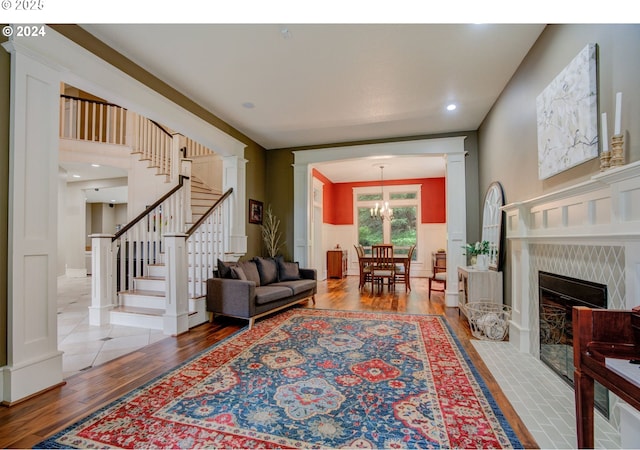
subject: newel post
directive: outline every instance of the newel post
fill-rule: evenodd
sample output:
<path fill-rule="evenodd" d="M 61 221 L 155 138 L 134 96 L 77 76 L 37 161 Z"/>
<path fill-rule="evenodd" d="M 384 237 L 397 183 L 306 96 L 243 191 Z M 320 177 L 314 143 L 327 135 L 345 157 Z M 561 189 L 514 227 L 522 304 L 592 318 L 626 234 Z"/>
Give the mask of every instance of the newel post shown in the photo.
<path fill-rule="evenodd" d="M 164 335 L 178 335 L 189 330 L 188 317 L 188 281 L 187 277 L 188 273 L 187 239 L 187 235 L 183 233 L 168 233 L 164 235 L 165 249 L 166 281 L 166 298 L 163 331 Z"/>
<path fill-rule="evenodd" d="M 110 322 L 109 314 L 114 305 L 113 302 L 115 289 L 113 275 L 113 265 L 112 238 L 115 236 L 111 234 L 94 234 L 90 236 L 92 244 L 92 279 L 91 284 L 92 300 L 89 309 L 89 317 L 90 325 L 94 325 L 99 326 Z"/>

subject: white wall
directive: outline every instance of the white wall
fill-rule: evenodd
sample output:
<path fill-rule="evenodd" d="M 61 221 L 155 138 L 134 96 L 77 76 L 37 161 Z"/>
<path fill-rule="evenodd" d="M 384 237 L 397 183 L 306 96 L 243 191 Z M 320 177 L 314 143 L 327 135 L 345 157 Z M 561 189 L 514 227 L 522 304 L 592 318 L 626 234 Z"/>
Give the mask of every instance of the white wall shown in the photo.
<path fill-rule="evenodd" d="M 65 274 L 66 257 L 65 226 L 66 217 L 65 212 L 65 198 L 67 178 L 67 171 L 59 167 L 58 168 L 58 207 L 57 218 L 58 222 L 57 241 L 57 256 L 56 275 L 61 276 Z"/>
<path fill-rule="evenodd" d="M 145 210 L 147 206 L 152 204 L 166 193 L 172 189 L 175 185 L 167 181 L 165 175 L 156 175 L 155 170 L 149 169 L 149 161 L 139 161 L 138 155 L 131 155 L 131 164 L 128 173 L 128 206 L 127 210 L 128 222 Z"/>

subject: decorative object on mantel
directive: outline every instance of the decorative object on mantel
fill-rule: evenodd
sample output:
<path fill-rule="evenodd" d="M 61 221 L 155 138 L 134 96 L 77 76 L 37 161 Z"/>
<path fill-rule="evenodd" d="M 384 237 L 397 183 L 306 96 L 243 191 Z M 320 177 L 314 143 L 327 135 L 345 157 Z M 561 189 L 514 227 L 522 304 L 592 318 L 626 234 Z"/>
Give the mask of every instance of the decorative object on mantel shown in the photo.
<path fill-rule="evenodd" d="M 624 151 L 624 137 L 621 131 L 621 113 L 622 93 L 618 92 L 616 95 L 616 102 L 615 121 L 614 134 L 612 137 L 611 148 L 612 146 L 611 152 L 610 167 L 621 166 L 625 164 Z"/>
<path fill-rule="evenodd" d="M 600 157 L 600 169 L 603 171 L 611 167 L 617 167 L 625 164 L 624 149 L 624 136 L 621 131 L 621 113 L 622 93 L 618 92 L 616 95 L 616 102 L 615 119 L 614 134 L 611 139 L 611 151 L 608 147 L 607 124 L 607 117 L 606 113 L 602 113 L 602 121 L 601 125 L 602 133 L 602 149 Z"/>
<path fill-rule="evenodd" d="M 610 167 L 610 162 L 611 154 L 608 147 L 607 119 L 607 114 L 605 111 L 601 116 L 601 137 L 602 147 L 600 155 L 600 170 L 603 171 Z"/>
<path fill-rule="evenodd" d="M 538 163 L 539 179 L 545 179 L 577 165 L 598 157 L 597 98 L 597 85 L 596 44 L 588 44 L 537 97 Z"/>
<path fill-rule="evenodd" d="M 621 166 L 625 164 L 624 151 L 624 136 L 620 134 L 612 136 L 610 166 L 610 167 L 614 167 Z"/>

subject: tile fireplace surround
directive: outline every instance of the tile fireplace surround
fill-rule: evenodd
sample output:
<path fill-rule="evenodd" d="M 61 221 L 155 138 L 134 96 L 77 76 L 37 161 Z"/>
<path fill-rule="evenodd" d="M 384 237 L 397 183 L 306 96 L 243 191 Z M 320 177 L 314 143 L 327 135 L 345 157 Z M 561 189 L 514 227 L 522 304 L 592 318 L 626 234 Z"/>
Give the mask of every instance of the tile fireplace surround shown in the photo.
<path fill-rule="evenodd" d="M 508 260 L 510 264 L 511 284 L 512 319 L 510 323 L 509 341 L 521 351 L 539 358 L 538 271 L 544 271 L 608 285 L 608 309 L 629 309 L 640 304 L 640 161 L 594 175 L 589 180 L 561 190 L 528 200 L 504 205 L 506 236 L 508 243 Z M 619 399 L 610 396 L 611 423 L 617 425 L 620 419 L 618 408 L 613 408 Z"/>

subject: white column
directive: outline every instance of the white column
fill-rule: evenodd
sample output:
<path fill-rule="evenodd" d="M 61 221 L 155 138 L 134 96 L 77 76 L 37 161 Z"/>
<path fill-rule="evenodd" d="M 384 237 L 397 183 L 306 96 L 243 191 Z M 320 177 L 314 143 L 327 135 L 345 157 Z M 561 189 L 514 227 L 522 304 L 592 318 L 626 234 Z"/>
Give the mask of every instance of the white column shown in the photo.
<path fill-rule="evenodd" d="M 537 319 L 537 303 L 536 311 L 532 312 L 530 293 L 530 245 L 528 239 L 530 215 L 525 204 L 519 202 L 507 205 L 501 208 L 505 213 L 505 220 L 503 224 L 505 229 L 509 252 L 506 257 L 510 267 L 511 297 L 512 314 L 509 324 L 509 342 L 516 347 L 519 351 L 529 353 L 533 355 L 539 355 L 539 349 L 531 347 L 536 341 L 532 339 L 531 332 L 533 326 L 532 319 Z"/>
<path fill-rule="evenodd" d="M 445 295 L 445 303 L 447 307 L 457 307 L 459 296 L 458 290 L 457 267 L 467 265 L 463 247 L 466 242 L 466 211 L 465 154 L 461 153 L 453 153 L 445 155 L 446 161 L 446 218 L 448 235 L 447 236 L 447 287 Z"/>
<path fill-rule="evenodd" d="M 11 88 L 9 154 L 8 254 L 7 365 L 2 368 L 2 401 L 12 403 L 63 382 L 62 353 L 57 348 L 57 198 L 59 103 L 60 81 L 59 73 L 52 68 L 29 56 L 17 42 L 9 41 L 2 44 L 11 55 Z"/>
<path fill-rule="evenodd" d="M 188 315 L 188 282 L 187 277 L 188 273 L 188 262 L 186 241 L 187 235 L 180 233 L 170 233 L 164 235 L 165 247 L 166 281 L 166 292 L 165 309 L 163 331 L 165 335 L 177 335 L 185 332 L 189 330 Z"/>
<path fill-rule="evenodd" d="M 90 236 L 92 244 L 92 276 L 91 285 L 92 301 L 89 310 L 89 319 L 90 325 L 100 326 L 109 323 L 110 319 L 109 315 L 110 311 L 114 306 L 114 283 L 113 274 L 115 262 L 113 258 L 112 243 L 113 234 L 95 234 Z"/>
<path fill-rule="evenodd" d="M 86 238 L 87 234 L 86 229 L 86 202 L 83 190 L 72 183 L 67 183 L 64 188 L 64 196 L 66 204 L 64 209 L 64 213 L 58 222 L 64 226 L 63 231 L 65 237 L 64 242 L 67 244 L 63 247 L 65 254 L 65 273 L 67 277 L 74 278 L 83 278 L 87 276 L 87 271 L 85 257 Z"/>
<path fill-rule="evenodd" d="M 310 244 L 309 239 L 309 216 L 311 218 L 309 202 L 310 192 L 311 188 L 309 184 L 309 164 L 293 164 L 294 176 L 294 253 L 293 251 L 294 260 L 299 262 L 300 267 L 309 267 L 309 248 Z"/>
<path fill-rule="evenodd" d="M 233 255 L 234 259 L 247 253 L 246 218 L 246 212 L 248 208 L 248 204 L 246 196 L 246 166 L 247 160 L 238 156 L 226 156 L 222 158 L 223 164 L 223 192 L 226 192 L 229 188 L 233 188 L 233 193 L 229 199 L 225 202 L 223 215 L 226 219 L 225 228 L 225 232 L 227 239 L 225 243 L 225 253 Z"/>
<path fill-rule="evenodd" d="M 539 355 L 539 349 L 535 349 L 531 348 L 532 342 L 530 334 L 531 330 L 531 316 L 529 295 L 530 287 L 530 264 L 529 245 L 526 241 L 520 240 L 511 240 L 509 256 L 511 272 L 511 294 L 512 310 L 511 319 L 509 323 L 509 340 L 510 344 L 515 346 L 519 351 L 535 355 Z"/>

